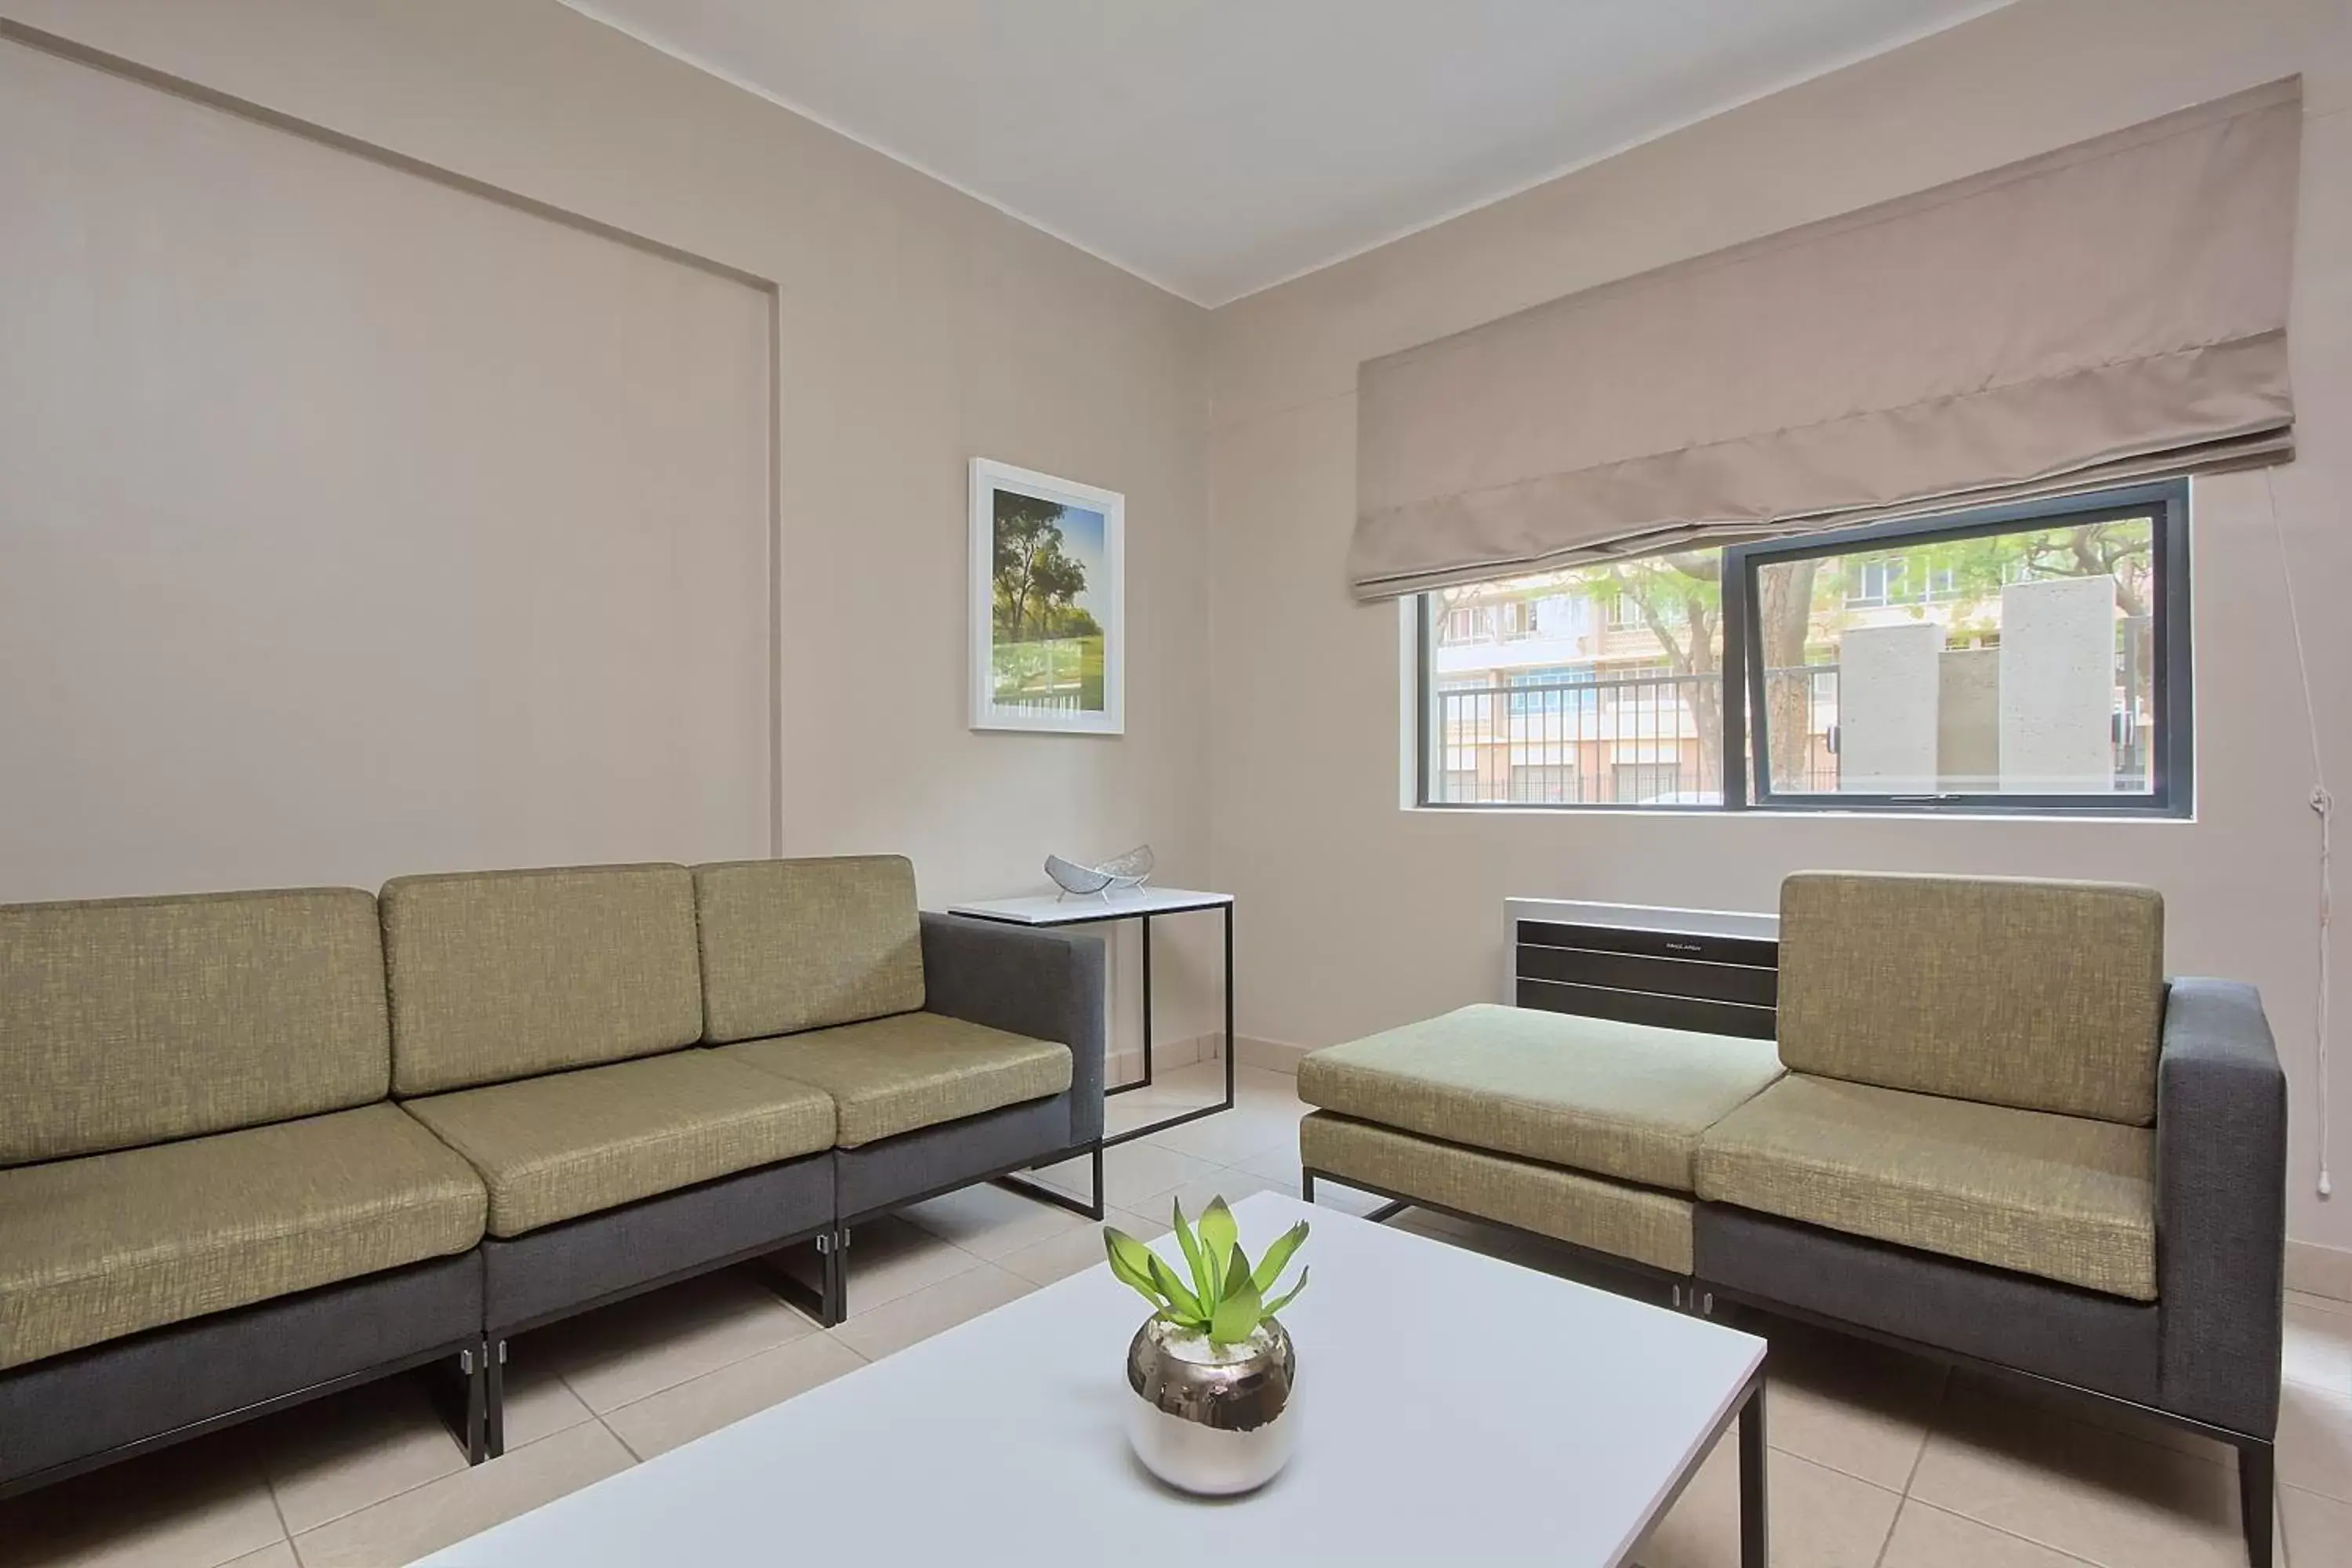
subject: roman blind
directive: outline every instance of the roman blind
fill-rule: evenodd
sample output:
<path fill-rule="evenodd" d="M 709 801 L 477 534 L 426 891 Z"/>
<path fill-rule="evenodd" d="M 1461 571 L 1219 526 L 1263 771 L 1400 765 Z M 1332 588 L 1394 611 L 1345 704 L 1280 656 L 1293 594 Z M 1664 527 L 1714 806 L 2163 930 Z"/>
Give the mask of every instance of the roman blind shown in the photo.
<path fill-rule="evenodd" d="M 2294 77 L 1969 178 L 1580 292 L 1360 367 L 1359 509 L 1349 569 L 1365 599 L 1661 550 L 1824 529 L 1891 512 L 2282 459 L 2292 453 L 2286 316 L 2302 116 L 2301 80 Z"/>

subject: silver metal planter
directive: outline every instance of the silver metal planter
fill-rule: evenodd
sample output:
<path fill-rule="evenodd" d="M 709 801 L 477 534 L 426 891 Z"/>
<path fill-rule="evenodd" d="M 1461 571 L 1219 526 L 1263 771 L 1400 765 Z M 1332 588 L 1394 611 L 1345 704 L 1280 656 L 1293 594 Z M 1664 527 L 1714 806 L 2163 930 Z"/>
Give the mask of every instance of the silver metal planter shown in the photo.
<path fill-rule="evenodd" d="M 1147 1468 L 1172 1487 L 1202 1495 L 1232 1495 L 1255 1489 L 1271 1480 L 1290 1461 L 1295 1436 L 1295 1356 L 1292 1341 L 1277 1321 L 1268 1319 L 1240 1345 L 1218 1346 L 1155 1318 L 1146 1322 L 1129 1344 L 1127 1378 L 1137 1397 L 1129 1409 L 1129 1442 Z"/>

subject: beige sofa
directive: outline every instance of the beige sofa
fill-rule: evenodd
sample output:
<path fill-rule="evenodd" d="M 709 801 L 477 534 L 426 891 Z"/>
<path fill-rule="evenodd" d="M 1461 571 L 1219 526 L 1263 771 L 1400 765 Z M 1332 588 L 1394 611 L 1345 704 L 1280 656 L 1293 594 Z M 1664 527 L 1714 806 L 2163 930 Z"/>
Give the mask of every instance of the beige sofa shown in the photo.
<path fill-rule="evenodd" d="M 434 1364 L 453 1426 L 476 1460 L 503 1447 L 503 1374 L 512 1339 L 539 1325 L 713 1268 L 758 1259 L 779 1291 L 826 1323 L 846 1311 L 850 1226 L 934 1193 L 1081 1152 L 1097 1154 L 1093 1199 L 1055 1198 L 1099 1215 L 1103 986 L 1099 942 L 920 914 L 904 858 L 576 868 L 397 878 L 382 890 L 311 889 L 0 907 L 0 1496 L 376 1376 Z M 784 1249 L 814 1243 L 812 1279 L 781 1267 Z"/>
<path fill-rule="evenodd" d="M 1485 1005 L 1309 1054 L 1300 1068 L 1304 1185 L 1331 1180 L 1552 1237 L 1653 1282 L 1676 1305 L 1742 1301 L 2145 1409 L 2239 1448 L 2250 1551 L 2267 1563 L 2283 1280 L 2285 1086 L 2256 994 L 2231 982 L 2164 978 L 2162 900 L 2145 888 L 2021 880 L 1802 873 L 1782 886 L 1777 1044 Z"/>

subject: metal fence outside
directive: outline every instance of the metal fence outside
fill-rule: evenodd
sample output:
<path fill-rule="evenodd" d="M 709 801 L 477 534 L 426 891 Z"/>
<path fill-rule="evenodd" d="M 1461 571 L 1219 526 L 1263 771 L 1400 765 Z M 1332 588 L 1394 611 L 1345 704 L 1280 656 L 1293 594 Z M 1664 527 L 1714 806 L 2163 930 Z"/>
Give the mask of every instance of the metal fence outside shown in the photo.
<path fill-rule="evenodd" d="M 1703 805 L 1721 803 L 1721 677 L 1664 674 L 1602 679 L 1454 684 L 1435 692 L 1427 797 L 1436 805 Z M 1802 684 L 1808 731 L 1799 767 L 1775 775 L 1775 790 L 1783 794 L 1833 794 L 1839 791 L 1839 664 L 1830 662 L 1768 670 L 1764 679 L 1770 711 L 1782 712 L 1789 684 Z M 2115 724 L 2116 790 L 2121 794 L 2146 790 L 2149 731 L 2127 702 L 2119 706 Z M 2137 638 L 2126 635 L 2118 650 L 2118 677 L 2126 694 L 2141 690 Z"/>

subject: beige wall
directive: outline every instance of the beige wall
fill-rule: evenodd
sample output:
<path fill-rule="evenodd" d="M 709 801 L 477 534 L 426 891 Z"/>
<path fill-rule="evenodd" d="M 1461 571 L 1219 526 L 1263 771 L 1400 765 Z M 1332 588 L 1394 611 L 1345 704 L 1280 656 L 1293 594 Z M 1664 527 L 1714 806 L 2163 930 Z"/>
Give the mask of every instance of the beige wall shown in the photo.
<path fill-rule="evenodd" d="M 1048 849 L 1106 854 L 1150 839 L 1171 881 L 1206 878 L 1202 311 L 920 175 L 545 0 L 0 0 L 0 16 L 774 280 L 780 294 L 781 622 L 783 848 L 794 854 L 888 849 L 913 856 L 927 904 L 1030 887 Z M 965 461 L 982 454 L 1126 492 L 1129 506 L 1129 733 L 1123 741 L 970 733 L 964 727 Z M 1171 933 L 1162 981 L 1169 1037 L 1208 1027 L 1206 986 L 1190 985 L 1209 946 Z"/>
<path fill-rule="evenodd" d="M 377 885 L 392 875 L 478 865 L 755 857 L 771 845 L 771 292 L 744 281 L 58 55 L 0 40 L 0 725 L 10 740 L 0 832 L 0 898 L 20 900 L 292 883 Z"/>
<path fill-rule="evenodd" d="M 2312 1195 L 2315 850 L 2310 754 L 2264 479 L 2240 475 L 2200 485 L 2194 502 L 2200 816 L 2190 824 L 1433 813 L 1400 810 L 1399 621 L 1394 607 L 1353 605 L 1343 574 L 1354 497 L 1356 364 L 1593 284 L 1960 176 L 2298 70 L 2305 74 L 2308 114 L 2293 334 L 2303 457 L 2275 475 L 2277 503 L 2301 590 L 2323 742 L 2338 792 L 2352 795 L 2352 618 L 2340 610 L 2352 557 L 2352 27 L 2341 1 L 2023 0 L 1986 18 L 1722 116 L 1509 200 L 1214 312 L 1211 345 L 1212 865 L 1246 910 L 1241 1033 L 1286 1042 L 1324 1044 L 1496 994 L 1500 973 L 1500 900 L 1511 894 L 1680 905 L 1769 908 L 1781 875 L 1804 866 L 1937 869 L 2136 879 L 2167 893 L 2172 968 L 2245 978 L 2261 985 L 2294 1080 L 2293 1235 L 2352 1246 L 2352 1199 Z M 2352 1062 L 2336 1079 L 2339 1181 L 2352 1177 Z M 2352 942 L 2336 956 L 2336 994 L 2352 998 Z"/>

